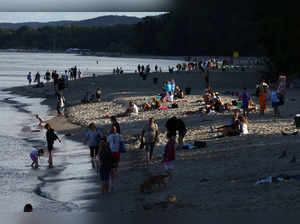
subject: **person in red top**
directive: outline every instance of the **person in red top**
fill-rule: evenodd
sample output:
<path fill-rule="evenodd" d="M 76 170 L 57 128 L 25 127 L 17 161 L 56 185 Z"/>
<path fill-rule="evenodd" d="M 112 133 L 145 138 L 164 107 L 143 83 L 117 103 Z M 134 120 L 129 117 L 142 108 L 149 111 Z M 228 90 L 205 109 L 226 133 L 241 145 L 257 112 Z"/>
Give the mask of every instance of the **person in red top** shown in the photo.
<path fill-rule="evenodd" d="M 169 139 L 165 147 L 164 155 L 163 158 L 165 166 L 166 171 L 167 170 L 169 178 L 169 182 L 173 181 L 172 180 L 173 175 L 172 172 L 174 169 L 174 163 L 173 165 L 176 155 L 175 157 L 176 145 L 176 135 L 173 134 L 175 133 L 168 133 L 167 136 L 168 140 Z"/>

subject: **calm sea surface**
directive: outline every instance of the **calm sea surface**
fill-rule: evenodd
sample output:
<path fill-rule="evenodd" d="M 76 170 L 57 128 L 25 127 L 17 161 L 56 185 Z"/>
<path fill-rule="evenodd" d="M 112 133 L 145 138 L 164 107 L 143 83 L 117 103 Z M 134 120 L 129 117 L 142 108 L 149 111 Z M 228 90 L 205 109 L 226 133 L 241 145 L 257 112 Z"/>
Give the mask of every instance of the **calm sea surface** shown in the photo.
<path fill-rule="evenodd" d="M 11 95 L 1 90 L 5 88 L 27 84 L 26 76 L 30 71 L 34 76 L 36 72 L 40 72 L 42 76 L 46 71 L 55 69 L 62 74 L 65 69 L 75 66 L 81 70 L 84 76 L 90 75 L 94 73 L 101 74 L 111 73 L 114 67 L 122 67 L 125 72 L 135 72 L 137 64 L 150 64 L 152 70 L 157 63 L 165 72 L 169 66 L 173 66 L 181 61 L 153 59 L 119 58 L 80 56 L 68 54 L 21 53 L 0 53 L 0 198 L 0 211 L 5 212 L 18 212 L 22 211 L 24 204 L 29 203 L 33 204 L 35 210 L 55 212 L 82 211 L 91 211 L 89 206 L 91 203 L 89 198 L 96 197 L 100 185 L 95 180 L 95 172 L 92 170 L 88 155 L 88 150 L 82 144 L 63 139 L 63 144 L 55 146 L 58 148 L 55 154 L 56 169 L 52 170 L 47 170 L 47 157 L 41 157 L 41 167 L 38 171 L 30 168 L 31 161 L 28 154 L 33 150 L 34 146 L 45 146 L 45 132 L 31 132 L 37 129 L 37 121 L 33 115 L 39 113 L 44 118 L 49 118 L 48 113 L 48 107 L 40 104 L 43 99 L 31 99 L 24 97 Z"/>

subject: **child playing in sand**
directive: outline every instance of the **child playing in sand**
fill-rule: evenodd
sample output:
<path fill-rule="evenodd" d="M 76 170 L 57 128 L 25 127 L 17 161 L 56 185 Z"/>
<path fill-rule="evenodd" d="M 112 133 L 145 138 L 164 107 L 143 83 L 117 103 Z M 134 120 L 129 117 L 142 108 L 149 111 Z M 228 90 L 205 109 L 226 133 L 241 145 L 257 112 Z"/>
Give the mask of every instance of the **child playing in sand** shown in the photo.
<path fill-rule="evenodd" d="M 169 182 L 171 182 L 173 178 L 174 163 L 175 159 L 175 152 L 176 146 L 175 148 L 176 142 L 176 136 L 174 133 L 170 132 L 168 133 L 167 134 L 167 138 L 169 139 L 167 144 L 166 144 L 164 153 L 163 157 L 165 169 L 167 170 L 169 178 Z"/>
<path fill-rule="evenodd" d="M 33 162 L 32 161 L 31 167 L 35 168 L 36 170 L 39 166 L 38 161 L 39 157 L 43 154 L 43 149 L 34 149 L 30 154 L 30 158 L 31 158 Z"/>

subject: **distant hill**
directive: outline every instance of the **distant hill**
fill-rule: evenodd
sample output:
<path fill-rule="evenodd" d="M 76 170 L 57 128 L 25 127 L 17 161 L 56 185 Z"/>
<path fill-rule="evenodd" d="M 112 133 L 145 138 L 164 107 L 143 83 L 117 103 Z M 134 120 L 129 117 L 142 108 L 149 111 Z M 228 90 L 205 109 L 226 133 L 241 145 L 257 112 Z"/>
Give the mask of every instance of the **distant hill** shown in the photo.
<path fill-rule="evenodd" d="M 15 29 L 17 29 L 23 26 L 28 26 L 35 29 L 45 26 L 55 26 L 72 25 L 70 24 L 77 25 L 87 27 L 97 26 L 101 26 L 102 27 L 115 25 L 122 24 L 136 24 L 141 21 L 143 20 L 137 17 L 119 16 L 102 16 L 100 17 L 96 17 L 96 18 L 78 21 L 59 21 L 42 23 L 38 22 L 15 23 L 0 23 L 0 28 Z"/>

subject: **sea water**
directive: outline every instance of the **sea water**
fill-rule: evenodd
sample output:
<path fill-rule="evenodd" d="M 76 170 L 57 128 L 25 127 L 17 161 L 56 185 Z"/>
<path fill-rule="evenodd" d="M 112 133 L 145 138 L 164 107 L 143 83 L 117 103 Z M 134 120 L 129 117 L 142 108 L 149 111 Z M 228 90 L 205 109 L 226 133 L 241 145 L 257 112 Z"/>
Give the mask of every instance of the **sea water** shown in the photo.
<path fill-rule="evenodd" d="M 37 171 L 30 167 L 31 161 L 29 157 L 30 152 L 36 147 L 45 147 L 45 131 L 38 132 L 32 130 L 38 130 L 38 122 L 34 115 L 39 113 L 44 120 L 50 118 L 47 112 L 49 108 L 41 103 L 43 99 L 18 96 L 13 95 L 1 90 L 14 86 L 27 85 L 26 75 L 32 71 L 33 78 L 37 71 L 43 76 L 47 70 L 55 70 L 62 75 L 66 69 L 76 66 L 83 73 L 83 77 L 93 74 L 107 74 L 117 67 L 122 67 L 125 72 L 134 72 L 138 64 L 149 65 L 153 69 L 156 64 L 165 71 L 181 61 L 153 59 L 121 58 L 82 56 L 67 54 L 29 53 L 6 53 L 0 52 L 0 59 L 0 199 L 0 212 L 21 212 L 25 204 L 31 203 L 35 210 L 49 212 L 90 211 L 91 199 L 97 199 L 100 184 L 95 177 L 95 173 L 91 166 L 87 147 L 80 143 L 70 141 L 62 136 L 63 144 L 55 143 L 57 150 L 54 157 L 55 169 L 49 170 L 46 156 L 41 157 L 40 167 Z"/>

